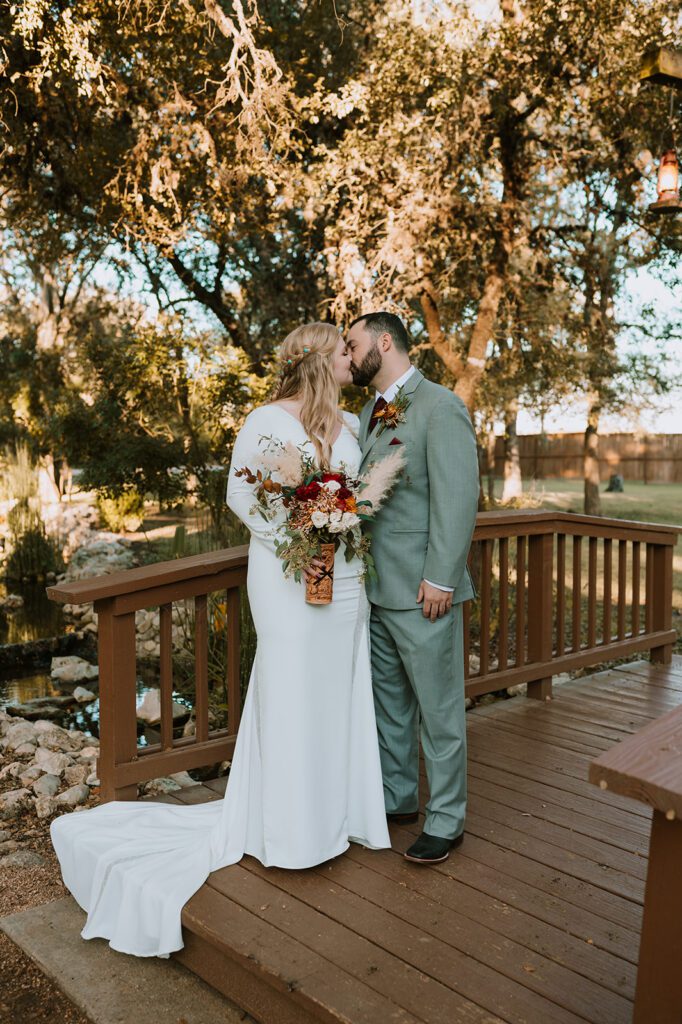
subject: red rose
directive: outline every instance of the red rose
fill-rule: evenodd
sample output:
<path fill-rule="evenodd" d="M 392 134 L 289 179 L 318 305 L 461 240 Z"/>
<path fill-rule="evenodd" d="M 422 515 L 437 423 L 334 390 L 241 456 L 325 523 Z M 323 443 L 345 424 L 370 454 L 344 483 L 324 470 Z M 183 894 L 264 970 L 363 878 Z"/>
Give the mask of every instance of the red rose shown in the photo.
<path fill-rule="evenodd" d="M 320 485 L 317 481 L 313 481 L 309 485 L 298 487 L 295 493 L 298 500 L 303 502 L 312 500 L 318 496 L 321 489 Z"/>
<path fill-rule="evenodd" d="M 352 497 L 352 491 L 345 487 L 340 487 L 335 493 L 335 497 L 340 501 L 347 499 Z"/>
<path fill-rule="evenodd" d="M 322 474 L 322 482 L 325 483 L 332 481 L 335 481 L 341 484 L 345 484 L 345 478 L 344 474 L 327 472 Z"/>

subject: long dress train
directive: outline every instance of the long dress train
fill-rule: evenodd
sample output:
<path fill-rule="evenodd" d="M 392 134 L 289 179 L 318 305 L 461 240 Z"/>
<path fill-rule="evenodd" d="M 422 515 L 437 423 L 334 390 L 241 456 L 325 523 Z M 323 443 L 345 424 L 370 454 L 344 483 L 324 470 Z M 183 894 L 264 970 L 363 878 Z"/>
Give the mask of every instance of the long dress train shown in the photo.
<path fill-rule="evenodd" d="M 263 436 L 310 446 L 300 422 L 279 405 L 256 408 L 248 417 L 235 443 L 228 484 L 227 504 L 251 529 L 247 588 L 257 634 L 257 648 L 224 799 L 206 804 L 178 806 L 150 801 L 114 801 L 53 819 L 50 830 L 65 885 L 88 916 L 80 936 L 107 938 L 112 949 L 134 955 L 166 957 L 182 947 L 181 909 L 212 872 L 239 861 L 246 852 L 265 865 L 299 870 L 340 855 L 353 841 L 374 849 L 389 847 L 371 681 L 367 602 L 356 561 L 347 564 L 339 551 L 335 563 L 334 599 L 329 606 L 306 605 L 303 585 L 286 579 L 274 551 L 271 525 L 252 513 L 253 489 L 233 471 L 256 462 Z M 346 422 L 333 448 L 333 462 L 356 470 L 361 456 L 352 428 L 356 419 L 346 414 Z"/>

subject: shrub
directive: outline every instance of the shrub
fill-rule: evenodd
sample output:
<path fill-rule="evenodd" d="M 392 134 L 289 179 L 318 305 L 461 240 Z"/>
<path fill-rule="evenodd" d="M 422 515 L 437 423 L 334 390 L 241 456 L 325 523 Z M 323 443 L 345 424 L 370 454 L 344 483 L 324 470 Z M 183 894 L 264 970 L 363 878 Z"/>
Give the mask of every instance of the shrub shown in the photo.
<path fill-rule="evenodd" d="M 59 544 L 46 534 L 44 525 L 38 516 L 37 522 L 12 540 L 10 553 L 5 564 L 5 573 L 8 578 L 14 580 L 43 578 L 49 572 L 63 572 L 64 565 Z"/>
<path fill-rule="evenodd" d="M 41 515 L 37 475 L 28 447 L 19 443 L 14 451 L 6 450 L 3 460 L 3 497 L 13 503 L 7 515 L 9 550 L 3 571 L 7 578 L 14 580 L 43 578 L 49 572 L 59 572 L 65 569 L 58 540 L 47 535 Z"/>
<path fill-rule="evenodd" d="M 144 498 L 135 488 L 129 488 L 121 494 L 115 497 L 106 497 L 98 494 L 97 501 L 98 511 L 103 524 L 108 529 L 117 533 L 137 531 L 144 519 Z"/>

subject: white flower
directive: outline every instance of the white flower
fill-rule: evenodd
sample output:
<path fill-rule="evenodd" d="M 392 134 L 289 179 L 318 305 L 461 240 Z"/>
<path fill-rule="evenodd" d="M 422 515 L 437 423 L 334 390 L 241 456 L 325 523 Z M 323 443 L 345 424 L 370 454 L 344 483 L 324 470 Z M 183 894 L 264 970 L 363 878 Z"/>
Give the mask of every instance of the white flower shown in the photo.
<path fill-rule="evenodd" d="M 334 480 L 326 481 L 322 486 L 327 490 L 332 493 L 340 489 L 342 485 L 338 481 Z"/>
<path fill-rule="evenodd" d="M 352 529 L 359 524 L 360 521 L 357 515 L 347 512 L 342 514 L 341 525 L 343 530 L 348 530 Z"/>
<path fill-rule="evenodd" d="M 343 514 L 340 509 L 336 509 L 330 513 L 329 520 L 330 518 L 330 523 L 338 523 L 342 518 Z"/>
<path fill-rule="evenodd" d="M 319 510 L 317 510 L 312 513 L 311 520 L 315 527 L 320 528 L 327 526 L 329 523 L 329 518 L 328 514 Z"/>
<path fill-rule="evenodd" d="M 337 521 L 330 522 L 329 529 L 330 533 L 336 534 L 344 531 L 344 527 L 341 519 L 335 520 Z"/>

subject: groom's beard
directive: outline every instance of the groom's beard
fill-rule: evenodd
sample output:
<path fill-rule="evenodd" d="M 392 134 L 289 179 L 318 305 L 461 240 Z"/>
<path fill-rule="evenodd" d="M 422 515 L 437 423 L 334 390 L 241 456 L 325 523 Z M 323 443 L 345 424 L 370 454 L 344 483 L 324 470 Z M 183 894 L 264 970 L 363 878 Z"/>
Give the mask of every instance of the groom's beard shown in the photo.
<path fill-rule="evenodd" d="M 375 341 L 373 346 L 367 353 L 358 367 L 351 362 L 351 372 L 354 384 L 363 387 L 369 385 L 381 368 L 382 364 L 381 354 Z"/>

